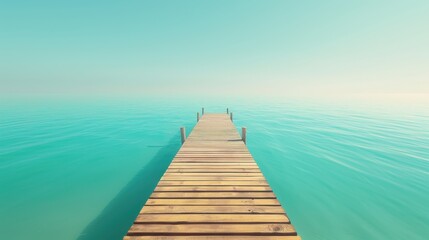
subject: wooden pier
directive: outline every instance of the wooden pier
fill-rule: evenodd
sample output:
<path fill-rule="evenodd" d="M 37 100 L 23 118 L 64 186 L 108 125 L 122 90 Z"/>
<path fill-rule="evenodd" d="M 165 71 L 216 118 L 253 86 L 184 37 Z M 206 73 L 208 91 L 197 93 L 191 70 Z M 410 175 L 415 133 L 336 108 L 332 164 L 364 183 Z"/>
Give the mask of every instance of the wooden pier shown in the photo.
<path fill-rule="evenodd" d="M 124 240 L 170 239 L 273 239 L 296 240 L 300 239 L 281 205 L 278 201 L 236 129 L 228 114 L 203 114 L 177 154 L 126 235 Z"/>

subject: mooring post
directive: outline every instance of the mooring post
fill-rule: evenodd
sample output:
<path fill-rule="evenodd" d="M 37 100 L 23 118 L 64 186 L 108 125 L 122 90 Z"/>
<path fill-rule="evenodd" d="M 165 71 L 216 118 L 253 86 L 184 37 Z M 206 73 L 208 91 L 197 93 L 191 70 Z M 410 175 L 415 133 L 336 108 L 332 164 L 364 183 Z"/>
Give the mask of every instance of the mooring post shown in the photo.
<path fill-rule="evenodd" d="M 229 114 L 229 108 L 227 108 L 226 111 L 227 114 Z"/>
<path fill-rule="evenodd" d="M 181 140 L 182 144 L 185 142 L 186 138 L 186 134 L 185 127 L 181 127 L 180 129 L 181 135 Z"/>
<path fill-rule="evenodd" d="M 202 115 L 204 115 L 204 106 L 202 109 Z"/>
<path fill-rule="evenodd" d="M 246 132 L 246 127 L 242 127 L 242 139 L 245 144 L 246 144 L 246 139 L 247 133 L 246 135 L 247 130 Z"/>
<path fill-rule="evenodd" d="M 199 121 L 200 117 L 200 113 L 198 111 L 197 113 L 197 123 Z"/>
<path fill-rule="evenodd" d="M 231 111 L 230 116 L 231 121 L 233 121 L 233 113 Z"/>

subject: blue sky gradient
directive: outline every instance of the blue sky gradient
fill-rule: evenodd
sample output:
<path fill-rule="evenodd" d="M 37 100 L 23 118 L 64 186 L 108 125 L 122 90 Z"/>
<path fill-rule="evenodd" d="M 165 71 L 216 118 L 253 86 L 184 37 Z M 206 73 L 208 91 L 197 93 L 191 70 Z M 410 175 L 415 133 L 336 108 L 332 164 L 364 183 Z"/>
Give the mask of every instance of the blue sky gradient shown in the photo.
<path fill-rule="evenodd" d="M 314 97 L 375 96 L 383 97 L 390 96 L 428 98 L 429 87 L 429 1 L 384 1 L 380 0 L 348 1 L 333 0 L 321 1 L 228 1 L 224 0 L 208 1 L 1 1 L 0 6 L 0 94 L 12 96 L 63 96 L 122 95 L 139 96 L 143 95 L 178 96 L 185 93 L 191 96 L 208 95 L 221 96 L 236 95 L 243 96 Z"/>

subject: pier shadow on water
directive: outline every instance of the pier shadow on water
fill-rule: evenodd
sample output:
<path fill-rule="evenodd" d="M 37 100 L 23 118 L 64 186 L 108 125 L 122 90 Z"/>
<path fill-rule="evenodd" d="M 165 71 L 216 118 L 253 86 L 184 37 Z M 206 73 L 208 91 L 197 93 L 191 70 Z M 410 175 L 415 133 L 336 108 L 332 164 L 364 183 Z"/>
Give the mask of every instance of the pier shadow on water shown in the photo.
<path fill-rule="evenodd" d="M 137 216 L 141 208 L 151 194 L 176 153 L 180 147 L 178 134 L 170 140 L 167 145 L 161 146 L 157 153 L 133 178 L 103 210 L 81 233 L 77 240 L 111 240 L 122 239 Z"/>

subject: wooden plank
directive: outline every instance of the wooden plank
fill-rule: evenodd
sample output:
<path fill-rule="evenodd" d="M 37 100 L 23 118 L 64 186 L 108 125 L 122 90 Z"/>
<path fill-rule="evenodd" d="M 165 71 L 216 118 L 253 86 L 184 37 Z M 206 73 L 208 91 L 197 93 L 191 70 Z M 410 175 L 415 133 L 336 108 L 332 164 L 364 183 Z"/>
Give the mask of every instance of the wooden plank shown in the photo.
<path fill-rule="evenodd" d="M 134 222 L 139 223 L 175 223 L 179 224 L 188 223 L 290 223 L 288 217 L 284 214 L 254 214 L 250 218 L 248 214 L 139 214 Z"/>
<path fill-rule="evenodd" d="M 281 223 L 277 224 L 268 224 L 264 223 L 262 224 L 190 224 L 178 224 L 135 224 L 131 227 L 129 231 L 129 235 L 144 234 L 150 233 L 151 234 L 155 233 L 157 234 L 164 235 L 187 234 L 185 235 L 198 234 L 221 234 L 225 235 L 246 234 L 262 235 L 266 234 L 289 235 L 296 235 L 296 231 L 291 224 L 285 224 Z"/>
<path fill-rule="evenodd" d="M 209 169 L 236 169 L 234 168 L 241 169 L 257 169 L 259 172 L 259 167 L 256 165 L 210 165 L 206 164 L 202 165 L 203 164 L 193 165 L 188 165 L 190 166 L 183 165 L 171 164 L 169 168 L 170 169 L 202 169 L 200 168 Z"/>
<path fill-rule="evenodd" d="M 232 159 L 210 159 L 205 158 L 201 159 L 175 159 L 174 158 L 173 163 L 197 163 L 201 164 L 210 163 L 254 163 L 254 160 L 252 159 L 236 159 L 238 158 Z"/>
<path fill-rule="evenodd" d="M 162 180 L 173 180 L 192 181 L 203 181 L 207 180 L 212 181 L 236 181 L 236 180 L 240 181 L 259 180 L 264 180 L 266 179 L 262 176 L 252 177 L 239 177 L 215 176 L 203 176 L 205 177 L 197 176 L 176 176 L 178 177 L 170 176 L 165 176 L 160 179 Z"/>
<path fill-rule="evenodd" d="M 225 240 L 258 240 L 262 239 L 267 240 L 300 240 L 302 239 L 298 236 L 242 236 L 238 235 L 230 236 L 209 236 L 205 235 L 183 236 L 166 236 L 152 235 L 148 235 L 146 236 L 126 236 L 125 235 L 124 240 Z"/>
<path fill-rule="evenodd" d="M 253 199 L 262 198 L 276 198 L 274 194 L 271 192 L 240 192 L 236 191 L 238 192 L 153 192 L 150 198 L 211 198 L 215 199 L 228 198 L 255 198 Z"/>
<path fill-rule="evenodd" d="M 209 154 L 213 153 L 214 154 L 249 154 L 249 153 L 246 148 L 236 149 L 236 150 L 228 148 L 226 148 L 223 150 L 218 148 L 217 150 L 207 149 L 209 148 L 204 149 L 190 150 L 186 150 L 186 148 L 182 148 L 180 152 L 182 154 L 197 154 L 201 153 L 205 154 Z"/>
<path fill-rule="evenodd" d="M 177 154 L 176 157 L 182 157 L 180 158 L 189 157 L 205 157 L 203 158 L 210 157 L 216 157 L 233 158 L 237 157 L 246 158 L 250 158 L 253 156 L 249 154 L 235 153 L 188 153 L 186 154 Z"/>
<path fill-rule="evenodd" d="M 279 202 L 275 199 L 150 199 L 146 202 L 145 206 L 154 205 L 164 205 L 168 206 L 173 205 L 187 205 L 196 206 L 209 205 L 213 206 L 218 205 L 222 206 L 225 205 L 248 205 L 255 206 L 253 205 L 273 206 L 280 206 Z"/>
<path fill-rule="evenodd" d="M 154 193 L 155 192 L 272 192 L 272 189 L 268 186 L 213 186 L 160 186 L 158 185 L 155 189 Z"/>
<path fill-rule="evenodd" d="M 197 185 L 204 186 L 214 185 L 217 186 L 228 185 L 237 186 L 241 185 L 252 186 L 260 186 L 258 185 L 268 186 L 268 183 L 265 181 L 260 181 L 256 180 L 252 181 L 165 181 L 163 180 L 159 182 L 158 186 L 166 186 L 181 185 L 183 186 L 188 185 L 193 186 Z"/>
<path fill-rule="evenodd" d="M 165 173 L 164 176 L 231 176 L 240 177 L 259 176 L 263 176 L 261 172 L 253 173 L 226 173 L 220 172 L 222 173 Z"/>
<path fill-rule="evenodd" d="M 174 167 L 181 166 L 188 167 L 197 166 L 199 167 L 204 166 L 202 167 L 211 166 L 220 166 L 224 167 L 233 166 L 246 166 L 244 167 L 251 166 L 257 166 L 257 164 L 253 162 L 247 162 L 243 163 L 237 162 L 230 163 L 232 162 L 216 162 L 190 163 L 177 162 L 173 161 L 170 165 L 170 167 L 176 166 Z"/>
<path fill-rule="evenodd" d="M 176 155 L 175 158 L 190 158 L 188 159 L 197 158 L 206 158 L 211 159 L 222 158 L 235 159 L 233 158 L 248 159 L 252 159 L 252 156 L 250 155 L 236 155 L 224 154 L 220 155 L 214 154 L 200 154 L 196 155 L 196 154 L 194 155 Z"/>
<path fill-rule="evenodd" d="M 176 213 L 174 214 L 181 213 L 198 213 L 202 214 L 211 213 L 227 213 L 231 214 L 236 213 L 247 213 L 251 214 L 264 213 L 285 213 L 281 206 L 249 206 L 245 205 L 235 206 L 179 206 L 172 205 L 168 206 L 150 206 L 146 205 L 139 213 Z"/>
<path fill-rule="evenodd" d="M 258 169 L 237 168 L 213 168 L 209 169 L 203 168 L 198 168 L 186 169 L 176 168 L 170 169 L 170 168 L 165 172 L 169 173 L 180 172 L 186 173 L 184 172 L 196 172 L 205 173 L 203 172 L 210 173 L 217 173 L 215 172 L 222 173 L 228 172 L 243 173 L 260 173 L 260 170 Z"/>

